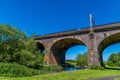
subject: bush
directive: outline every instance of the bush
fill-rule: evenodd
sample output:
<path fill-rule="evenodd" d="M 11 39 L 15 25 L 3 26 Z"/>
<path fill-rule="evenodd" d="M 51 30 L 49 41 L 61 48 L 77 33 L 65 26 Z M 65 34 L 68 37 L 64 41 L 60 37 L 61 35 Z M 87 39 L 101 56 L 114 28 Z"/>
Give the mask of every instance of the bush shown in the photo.
<path fill-rule="evenodd" d="M 0 62 L 7 63 L 17 63 L 21 65 L 28 66 L 26 67 L 37 69 L 39 68 L 39 64 L 43 63 L 43 59 L 44 57 L 36 43 L 33 36 L 29 37 L 30 38 L 26 37 L 25 32 L 23 32 L 17 29 L 18 28 L 13 28 L 13 26 L 9 25 L 0 25 L 0 45 L 1 43 L 0 50 Z"/>
<path fill-rule="evenodd" d="M 26 77 L 24 76 L 30 76 L 37 75 L 39 72 L 37 70 L 28 68 L 24 66 L 19 65 L 14 63 L 15 64 L 7 63 L 0 63 L 0 75 L 4 76 L 15 77 L 24 77 L 22 76 Z"/>
<path fill-rule="evenodd" d="M 107 65 L 112 67 L 116 67 L 116 66 L 112 61 L 108 61 L 107 64 Z"/>
<path fill-rule="evenodd" d="M 98 66 L 92 66 L 91 69 L 98 70 L 104 70 L 104 67 Z"/>

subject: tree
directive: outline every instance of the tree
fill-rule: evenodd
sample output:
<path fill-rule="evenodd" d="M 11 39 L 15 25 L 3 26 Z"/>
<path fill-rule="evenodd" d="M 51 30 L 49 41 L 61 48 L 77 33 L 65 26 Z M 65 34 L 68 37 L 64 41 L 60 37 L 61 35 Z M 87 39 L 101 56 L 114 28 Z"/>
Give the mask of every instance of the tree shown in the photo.
<path fill-rule="evenodd" d="M 81 68 L 83 68 L 87 67 L 87 53 L 83 53 L 85 54 L 78 54 L 76 58 L 77 62 L 77 65 Z"/>
<path fill-rule="evenodd" d="M 112 53 L 108 59 L 107 61 L 107 65 L 112 67 L 116 67 L 114 66 L 119 67 L 120 65 L 120 52 L 116 53 Z"/>
<path fill-rule="evenodd" d="M 43 61 L 43 54 L 39 51 L 41 50 L 38 50 L 36 46 L 37 46 L 36 43 L 35 43 L 33 38 L 28 38 L 28 39 L 24 41 L 24 45 L 21 50 L 22 51 L 16 51 L 16 52 L 13 56 L 15 61 L 20 64 L 28 66 L 28 67 L 39 68 L 39 66 Z"/>
<path fill-rule="evenodd" d="M 37 44 L 35 42 L 33 37 L 27 38 L 26 39 L 25 33 L 17 29 L 12 27 L 13 26 L 7 25 L 0 25 L 0 47 L 1 45 L 0 50 L 0 62 L 15 63 L 19 63 L 19 64 L 34 68 L 36 68 L 40 65 L 38 64 L 41 64 L 43 60 L 43 56 L 39 50 L 37 48 Z"/>

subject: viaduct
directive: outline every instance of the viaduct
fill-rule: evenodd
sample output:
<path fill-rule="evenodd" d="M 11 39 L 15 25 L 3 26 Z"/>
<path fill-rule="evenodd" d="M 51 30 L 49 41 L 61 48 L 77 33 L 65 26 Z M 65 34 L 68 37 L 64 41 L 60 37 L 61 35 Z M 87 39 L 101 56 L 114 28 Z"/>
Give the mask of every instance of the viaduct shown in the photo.
<path fill-rule="evenodd" d="M 64 64 L 65 62 L 65 52 L 71 47 L 77 45 L 85 45 L 88 49 L 88 66 L 90 67 L 94 65 L 97 65 L 102 66 L 103 64 L 102 53 L 105 48 L 115 43 L 116 43 L 120 42 L 120 22 L 115 23 L 107 24 L 96 26 L 94 26 L 93 31 L 94 32 L 90 32 L 90 28 L 83 28 L 79 30 L 73 30 L 62 32 L 55 33 L 51 34 L 49 34 L 42 36 L 37 36 L 36 35 L 35 40 L 37 43 L 39 48 L 43 51 L 45 49 L 46 52 L 44 58 L 44 63 L 56 65 Z"/>

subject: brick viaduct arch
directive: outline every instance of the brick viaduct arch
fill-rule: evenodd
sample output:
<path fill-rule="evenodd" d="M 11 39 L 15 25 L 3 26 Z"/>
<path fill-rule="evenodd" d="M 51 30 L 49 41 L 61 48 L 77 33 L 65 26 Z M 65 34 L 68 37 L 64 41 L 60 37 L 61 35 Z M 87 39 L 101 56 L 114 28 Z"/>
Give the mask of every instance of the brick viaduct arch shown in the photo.
<path fill-rule="evenodd" d="M 90 67 L 94 65 L 103 65 L 102 60 L 102 53 L 103 51 L 106 47 L 118 42 L 120 42 L 120 23 L 113 23 L 111 24 L 107 24 L 94 27 L 94 32 L 92 36 L 91 37 L 89 28 L 85 28 L 80 30 L 74 30 L 62 32 L 50 34 L 42 36 L 37 36 L 35 37 L 35 41 L 41 43 L 41 45 L 43 45 L 46 51 L 46 53 L 44 59 L 44 63 L 52 64 L 56 65 L 63 64 L 65 59 L 65 51 L 72 46 L 77 45 L 77 44 L 84 45 L 88 47 L 88 66 Z"/>
<path fill-rule="evenodd" d="M 85 43 L 82 43 L 84 42 L 76 38 L 63 38 L 65 39 L 61 39 L 57 41 L 53 44 L 52 45 L 50 49 L 51 52 L 52 50 L 52 53 L 54 56 L 56 64 L 59 64 L 57 65 L 61 64 L 65 64 L 65 54 L 68 49 L 76 45 L 85 45 L 86 47 Z"/>
<path fill-rule="evenodd" d="M 120 42 L 120 32 L 115 32 L 117 33 L 114 33 L 110 35 L 101 41 L 99 45 L 98 46 L 98 50 L 99 52 L 101 65 L 104 66 L 102 57 L 102 53 L 104 50 L 104 49 L 113 44 Z"/>

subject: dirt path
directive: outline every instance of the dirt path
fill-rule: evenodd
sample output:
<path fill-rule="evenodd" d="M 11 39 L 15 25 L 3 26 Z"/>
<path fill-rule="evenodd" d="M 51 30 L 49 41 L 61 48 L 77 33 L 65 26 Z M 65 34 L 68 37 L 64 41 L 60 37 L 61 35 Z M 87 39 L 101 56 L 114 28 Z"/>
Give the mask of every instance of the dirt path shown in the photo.
<path fill-rule="evenodd" d="M 87 79 L 90 80 L 115 80 L 116 78 L 120 78 L 120 75 L 118 76 L 106 77 L 102 78 L 92 79 Z"/>

